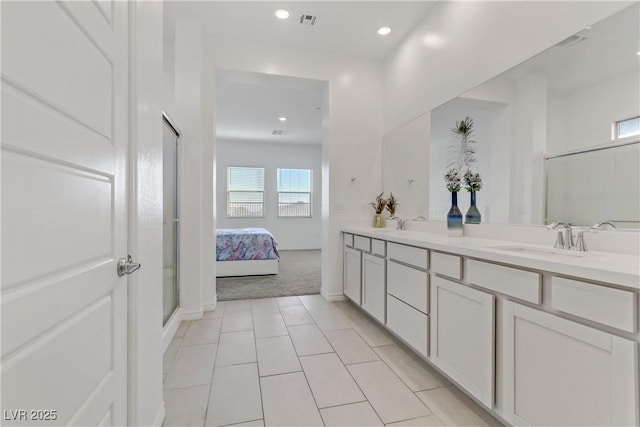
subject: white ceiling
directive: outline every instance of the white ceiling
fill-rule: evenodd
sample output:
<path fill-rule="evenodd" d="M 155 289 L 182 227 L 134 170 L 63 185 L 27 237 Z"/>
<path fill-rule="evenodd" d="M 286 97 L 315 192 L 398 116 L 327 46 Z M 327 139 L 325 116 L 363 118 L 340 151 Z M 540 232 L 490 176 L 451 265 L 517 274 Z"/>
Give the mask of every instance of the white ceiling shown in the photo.
<path fill-rule="evenodd" d="M 165 26 L 165 34 L 173 33 L 176 19 L 193 20 L 200 23 L 210 36 L 231 39 L 249 40 L 286 46 L 355 56 L 379 60 L 383 59 L 426 14 L 437 2 L 429 1 L 212 1 L 186 1 L 174 0 L 164 2 Z M 300 24 L 299 19 L 303 13 L 318 17 L 314 26 Z M 280 20 L 275 17 L 274 12 L 282 7 L 290 12 L 289 20 Z M 378 36 L 377 29 L 382 26 L 389 26 L 392 30 L 391 34 L 384 36 Z"/>
<path fill-rule="evenodd" d="M 290 143 L 301 144 L 320 144 L 322 136 L 321 117 L 322 92 L 326 83 L 322 81 L 232 70 L 218 70 L 216 77 L 216 138 L 231 141 Z M 286 135 L 272 135 L 274 130 L 286 131 Z M 287 117 L 287 121 L 282 122 L 277 119 L 281 116 Z"/>

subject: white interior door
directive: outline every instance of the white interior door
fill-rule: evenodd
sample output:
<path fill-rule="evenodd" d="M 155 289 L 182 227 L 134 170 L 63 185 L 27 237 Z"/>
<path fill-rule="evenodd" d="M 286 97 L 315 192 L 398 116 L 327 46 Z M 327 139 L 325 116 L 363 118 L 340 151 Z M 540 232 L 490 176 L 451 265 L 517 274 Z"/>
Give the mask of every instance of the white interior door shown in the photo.
<path fill-rule="evenodd" d="M 127 420 L 126 341 L 127 315 L 126 278 L 116 276 L 116 260 L 126 254 L 126 158 L 128 147 L 128 6 L 126 2 L 99 0 L 77 2 L 31 1 L 1 1 L 2 106 L 1 159 L 2 199 L 2 250 L 1 255 L 2 335 L 1 364 L 3 425 L 125 425 Z"/>

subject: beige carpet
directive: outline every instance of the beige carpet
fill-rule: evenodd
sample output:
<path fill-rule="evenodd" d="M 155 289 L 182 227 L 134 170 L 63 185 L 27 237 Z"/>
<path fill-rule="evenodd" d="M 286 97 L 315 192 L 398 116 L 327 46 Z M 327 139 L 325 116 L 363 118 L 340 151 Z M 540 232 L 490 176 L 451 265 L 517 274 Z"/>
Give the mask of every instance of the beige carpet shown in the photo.
<path fill-rule="evenodd" d="M 275 275 L 216 278 L 217 297 L 218 301 L 265 298 L 298 295 L 320 294 L 321 284 L 321 250 L 300 250 L 296 251 L 280 251 L 279 273 Z"/>

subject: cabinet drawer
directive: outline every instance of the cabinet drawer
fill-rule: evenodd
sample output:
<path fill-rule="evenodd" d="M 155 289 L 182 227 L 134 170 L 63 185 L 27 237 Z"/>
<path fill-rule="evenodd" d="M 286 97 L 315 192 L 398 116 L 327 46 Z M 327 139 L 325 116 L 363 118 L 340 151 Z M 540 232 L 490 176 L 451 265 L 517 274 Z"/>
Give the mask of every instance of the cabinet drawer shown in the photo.
<path fill-rule="evenodd" d="M 466 273 L 468 282 L 507 295 L 537 304 L 541 304 L 541 274 L 508 267 L 501 266 L 479 261 L 472 260 L 468 260 Z"/>
<path fill-rule="evenodd" d="M 431 268 L 433 272 L 457 279 L 461 279 L 462 277 L 461 257 L 432 251 L 431 256 Z"/>
<path fill-rule="evenodd" d="M 551 300 L 551 305 L 554 309 L 600 323 L 632 333 L 636 331 L 637 315 L 636 297 L 634 293 L 622 290 L 609 288 L 580 281 L 557 277 L 552 277 Z"/>
<path fill-rule="evenodd" d="M 374 239 L 372 239 L 371 244 L 371 252 L 376 255 L 382 256 L 382 257 L 386 256 L 386 242 L 382 240 Z"/>
<path fill-rule="evenodd" d="M 352 234 L 344 233 L 344 246 L 351 247 L 353 247 L 354 243 L 354 237 Z"/>
<path fill-rule="evenodd" d="M 354 248 L 368 252 L 372 251 L 371 250 L 371 239 L 367 237 L 359 236 L 356 235 L 354 238 Z"/>
<path fill-rule="evenodd" d="M 428 273 L 420 270 L 399 264 L 393 261 L 389 261 L 387 267 L 387 292 L 402 301 L 427 314 L 429 305 L 428 302 Z"/>
<path fill-rule="evenodd" d="M 393 260 L 420 268 L 424 269 L 428 269 L 428 251 L 425 249 L 404 245 L 389 242 L 387 247 L 388 251 L 388 257 Z"/>
<path fill-rule="evenodd" d="M 427 356 L 428 330 L 428 316 L 388 294 L 387 303 L 387 326 L 395 333 L 415 349 L 422 355 Z"/>

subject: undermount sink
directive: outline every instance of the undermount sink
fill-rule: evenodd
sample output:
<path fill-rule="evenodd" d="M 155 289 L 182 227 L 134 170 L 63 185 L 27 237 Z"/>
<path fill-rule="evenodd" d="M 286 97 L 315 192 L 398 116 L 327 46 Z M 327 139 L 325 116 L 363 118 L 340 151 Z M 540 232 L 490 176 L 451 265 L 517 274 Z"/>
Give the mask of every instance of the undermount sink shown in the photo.
<path fill-rule="evenodd" d="M 584 252 L 578 251 L 549 248 L 530 246 L 519 245 L 517 246 L 513 246 L 493 247 L 493 249 L 524 254 L 545 255 L 556 255 L 574 257 L 584 257 L 588 255 L 588 252 Z"/>

